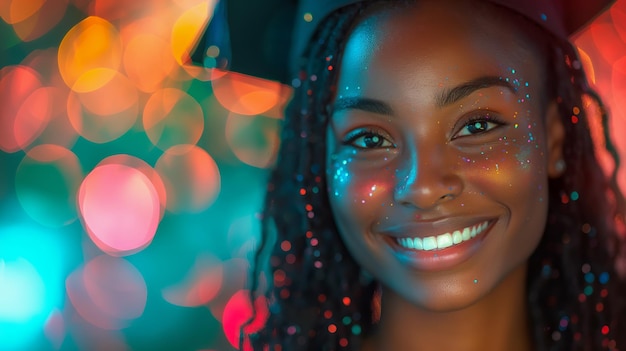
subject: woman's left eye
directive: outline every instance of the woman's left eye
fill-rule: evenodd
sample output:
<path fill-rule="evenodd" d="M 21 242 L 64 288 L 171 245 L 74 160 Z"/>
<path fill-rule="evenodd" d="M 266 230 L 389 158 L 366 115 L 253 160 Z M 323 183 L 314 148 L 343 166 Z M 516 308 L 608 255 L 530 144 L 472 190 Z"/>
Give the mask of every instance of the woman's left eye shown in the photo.
<path fill-rule="evenodd" d="M 357 149 L 368 150 L 394 147 L 394 144 L 390 141 L 388 137 L 376 131 L 370 130 L 358 130 L 354 132 L 349 134 L 344 142 L 345 145 L 350 145 L 357 148 Z"/>
<path fill-rule="evenodd" d="M 480 118 L 468 122 L 456 133 L 455 138 L 460 137 L 469 136 L 483 133 L 487 132 L 502 125 L 503 123 L 496 121 L 492 119 Z"/>

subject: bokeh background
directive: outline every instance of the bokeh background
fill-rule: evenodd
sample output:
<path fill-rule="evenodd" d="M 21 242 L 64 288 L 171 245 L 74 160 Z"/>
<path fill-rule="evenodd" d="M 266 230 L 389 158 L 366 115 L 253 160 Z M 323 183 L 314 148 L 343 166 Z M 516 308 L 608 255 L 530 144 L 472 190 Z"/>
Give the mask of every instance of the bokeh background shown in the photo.
<path fill-rule="evenodd" d="M 236 43 L 233 53 L 244 73 L 215 70 L 194 65 L 189 59 L 207 24 L 219 25 L 213 16 L 217 0 L 0 0 L 0 350 L 235 350 L 239 326 L 251 313 L 246 291 L 249 266 L 259 233 L 259 217 L 268 170 L 274 163 L 283 108 L 291 93 L 289 86 L 245 74 L 258 68 L 286 63 L 273 49 L 284 43 L 269 35 L 250 41 L 262 22 L 272 22 L 271 32 L 289 31 L 288 12 L 274 1 L 230 0 L 227 19 L 238 27 L 229 38 L 219 36 L 203 48 L 204 58 L 229 58 L 227 43 Z M 626 158 L 626 0 L 618 0 L 614 6 L 575 38 L 586 69 L 612 115 L 610 127 L 622 156 Z M 621 169 L 619 182 L 626 190 L 626 177 Z"/>

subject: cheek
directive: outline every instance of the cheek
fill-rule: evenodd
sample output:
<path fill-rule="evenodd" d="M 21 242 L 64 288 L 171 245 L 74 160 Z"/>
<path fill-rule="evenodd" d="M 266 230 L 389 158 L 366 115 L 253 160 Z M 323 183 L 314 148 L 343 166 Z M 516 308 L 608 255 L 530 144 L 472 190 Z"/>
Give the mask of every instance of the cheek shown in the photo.
<path fill-rule="evenodd" d="M 329 200 L 337 222 L 341 228 L 343 223 L 350 223 L 350 225 L 364 225 L 377 218 L 379 213 L 387 206 L 394 206 L 388 192 L 393 188 L 394 173 L 388 169 L 374 171 L 370 168 L 366 169 L 358 166 L 364 161 L 346 157 L 331 155 L 327 170 Z"/>
<path fill-rule="evenodd" d="M 481 195 L 488 196 L 505 205 L 516 215 L 520 214 L 526 217 L 535 215 L 540 211 L 545 211 L 544 207 L 547 206 L 547 174 L 545 152 L 545 146 L 534 137 L 522 138 L 518 135 L 507 142 L 483 149 L 480 154 L 472 157 L 463 157 L 460 163 L 472 166 L 473 172 L 467 174 L 466 181 L 470 184 L 470 188 Z"/>

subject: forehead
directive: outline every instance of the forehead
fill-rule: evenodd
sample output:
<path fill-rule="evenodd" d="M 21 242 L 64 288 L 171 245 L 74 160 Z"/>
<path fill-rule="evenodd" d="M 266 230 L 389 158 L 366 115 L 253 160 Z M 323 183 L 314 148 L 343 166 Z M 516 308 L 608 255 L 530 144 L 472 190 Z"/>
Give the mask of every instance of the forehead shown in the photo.
<path fill-rule="evenodd" d="M 490 4 L 476 1 L 430 1 L 426 0 L 391 8 L 375 8 L 355 25 L 348 38 L 340 68 L 339 87 L 357 84 L 362 88 L 399 78 L 415 77 L 414 84 L 435 84 L 439 85 L 470 80 L 482 75 L 495 75 L 506 76 L 513 71 L 527 80 L 538 78 L 544 65 L 537 46 L 524 31 L 529 24 L 507 10 Z"/>

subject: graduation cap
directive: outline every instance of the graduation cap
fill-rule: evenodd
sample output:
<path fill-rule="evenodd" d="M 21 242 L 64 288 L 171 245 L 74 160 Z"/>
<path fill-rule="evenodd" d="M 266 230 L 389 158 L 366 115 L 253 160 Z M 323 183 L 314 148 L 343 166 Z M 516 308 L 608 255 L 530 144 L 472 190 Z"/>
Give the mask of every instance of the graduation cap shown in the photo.
<path fill-rule="evenodd" d="M 192 55 L 192 60 L 197 63 L 209 67 L 227 68 L 233 71 L 262 78 L 288 83 L 295 68 L 293 62 L 302 53 L 318 25 L 329 14 L 347 5 L 371 0 L 267 0 L 260 1 L 243 0 L 217 0 L 212 18 Z M 510 9 L 530 19 L 558 37 L 566 38 L 574 34 L 610 6 L 616 0 L 484 0 Z M 217 47 L 221 50 L 210 50 Z"/>

